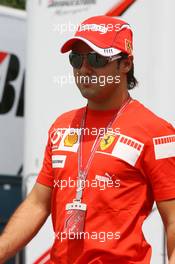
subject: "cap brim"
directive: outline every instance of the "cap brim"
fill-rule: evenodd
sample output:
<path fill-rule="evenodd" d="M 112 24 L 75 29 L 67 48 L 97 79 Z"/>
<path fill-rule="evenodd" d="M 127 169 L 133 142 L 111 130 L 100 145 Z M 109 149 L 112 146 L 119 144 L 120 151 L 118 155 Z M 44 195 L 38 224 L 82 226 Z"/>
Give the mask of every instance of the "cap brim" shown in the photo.
<path fill-rule="evenodd" d="M 70 39 L 64 43 L 60 50 L 62 52 L 60 53 L 65 53 L 71 50 L 72 50 L 73 45 L 78 41 L 83 41 L 85 43 L 95 51 L 101 55 L 107 57 L 116 55 L 122 52 L 120 51 L 122 50 L 119 50 L 115 48 L 110 48 L 104 47 L 106 48 L 101 48 L 97 46 L 90 41 L 82 37 L 77 37 L 79 36 L 75 37 L 74 37 Z"/>

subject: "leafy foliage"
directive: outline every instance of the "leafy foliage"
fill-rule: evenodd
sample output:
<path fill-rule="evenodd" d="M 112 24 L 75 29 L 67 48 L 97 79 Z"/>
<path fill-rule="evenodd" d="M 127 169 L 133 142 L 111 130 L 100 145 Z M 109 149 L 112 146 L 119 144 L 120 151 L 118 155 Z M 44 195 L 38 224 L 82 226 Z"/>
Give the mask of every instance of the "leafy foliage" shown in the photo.
<path fill-rule="evenodd" d="M 0 0 L 0 5 L 2 5 L 15 8 L 21 9 L 25 9 L 25 0 Z"/>

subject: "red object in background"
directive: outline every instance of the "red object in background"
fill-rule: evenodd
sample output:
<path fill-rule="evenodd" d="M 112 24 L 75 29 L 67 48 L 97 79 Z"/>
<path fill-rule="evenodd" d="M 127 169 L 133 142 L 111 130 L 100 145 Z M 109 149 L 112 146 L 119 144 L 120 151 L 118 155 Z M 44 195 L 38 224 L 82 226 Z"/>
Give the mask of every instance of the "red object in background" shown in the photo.
<path fill-rule="evenodd" d="M 2 63 L 5 58 L 8 54 L 9 53 L 4 52 L 0 52 L 0 63 Z"/>
<path fill-rule="evenodd" d="M 115 6 L 104 15 L 111 16 L 119 16 L 123 14 L 136 0 L 123 0 L 121 1 Z"/>
<path fill-rule="evenodd" d="M 49 264 L 50 262 L 50 253 L 51 249 L 48 249 L 45 253 L 34 262 L 32 263 L 35 264 Z"/>

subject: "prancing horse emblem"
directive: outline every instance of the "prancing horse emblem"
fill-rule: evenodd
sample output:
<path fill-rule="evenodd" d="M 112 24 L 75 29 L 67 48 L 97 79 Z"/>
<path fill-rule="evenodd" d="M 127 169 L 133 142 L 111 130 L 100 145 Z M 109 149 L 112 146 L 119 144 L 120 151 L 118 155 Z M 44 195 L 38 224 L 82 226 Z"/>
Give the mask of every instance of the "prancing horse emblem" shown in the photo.
<path fill-rule="evenodd" d="M 115 136 L 108 134 L 106 134 L 102 140 L 100 142 L 100 146 L 101 150 L 104 150 L 108 148 L 114 141 L 115 140 Z"/>

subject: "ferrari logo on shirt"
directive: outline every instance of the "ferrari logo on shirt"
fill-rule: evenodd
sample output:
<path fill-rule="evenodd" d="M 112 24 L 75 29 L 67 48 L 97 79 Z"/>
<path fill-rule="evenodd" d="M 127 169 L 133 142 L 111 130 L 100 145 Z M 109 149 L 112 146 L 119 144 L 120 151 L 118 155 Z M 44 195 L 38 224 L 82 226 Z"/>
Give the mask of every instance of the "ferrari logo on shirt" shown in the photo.
<path fill-rule="evenodd" d="M 125 47 L 127 51 L 131 54 L 132 54 L 132 45 L 131 41 L 130 41 L 127 39 L 125 39 Z"/>
<path fill-rule="evenodd" d="M 64 140 L 64 146 L 69 147 L 73 147 L 73 145 L 77 143 L 78 139 L 78 134 L 76 133 L 71 133 L 67 135 Z"/>
<path fill-rule="evenodd" d="M 106 134 L 102 140 L 100 142 L 100 146 L 101 150 L 105 150 L 106 149 L 114 142 L 115 138 L 115 136 L 108 134 Z"/>

